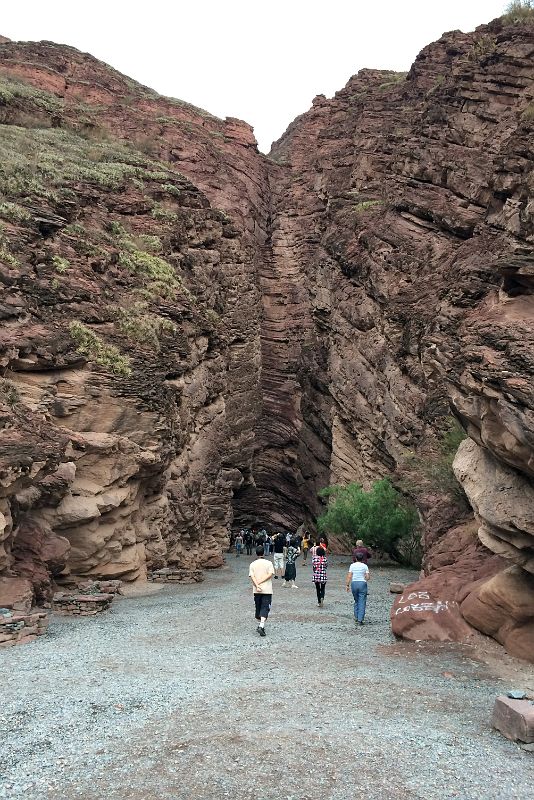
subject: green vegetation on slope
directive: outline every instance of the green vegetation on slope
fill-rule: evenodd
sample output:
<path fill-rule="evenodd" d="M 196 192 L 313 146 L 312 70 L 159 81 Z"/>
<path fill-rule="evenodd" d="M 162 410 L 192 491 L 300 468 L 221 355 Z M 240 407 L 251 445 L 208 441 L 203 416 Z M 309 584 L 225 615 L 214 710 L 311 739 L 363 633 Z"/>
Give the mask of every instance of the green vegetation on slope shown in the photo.
<path fill-rule="evenodd" d="M 109 370 L 115 374 L 123 376 L 127 376 L 131 374 L 130 363 L 128 357 L 122 355 L 117 347 L 105 343 L 99 335 L 82 323 L 78 321 L 72 321 L 69 327 L 70 336 L 76 344 L 78 352 L 86 356 L 102 367 Z"/>
<path fill-rule="evenodd" d="M 417 511 L 392 485 L 387 478 L 375 482 L 369 491 L 365 491 L 360 484 L 351 483 L 346 486 L 330 486 L 320 491 L 318 496 L 330 499 L 325 513 L 318 518 L 319 532 L 332 533 L 348 538 L 353 545 L 360 538 L 373 549 L 387 554 L 400 563 L 416 563 L 419 555 L 417 528 L 420 522 Z"/>
<path fill-rule="evenodd" d="M 519 24 L 526 22 L 534 22 L 534 0 L 512 0 L 507 6 L 502 18 L 507 22 Z"/>

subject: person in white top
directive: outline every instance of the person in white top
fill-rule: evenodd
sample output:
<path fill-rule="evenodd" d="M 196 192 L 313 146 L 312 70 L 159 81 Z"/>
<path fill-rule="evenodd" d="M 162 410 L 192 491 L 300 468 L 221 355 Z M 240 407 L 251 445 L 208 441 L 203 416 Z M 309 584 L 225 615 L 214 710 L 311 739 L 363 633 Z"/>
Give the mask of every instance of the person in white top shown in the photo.
<path fill-rule="evenodd" d="M 363 555 L 357 552 L 355 555 L 355 561 L 350 565 L 346 580 L 346 588 L 347 592 L 352 591 L 354 599 L 354 614 L 355 620 L 361 627 L 364 623 L 368 587 L 367 583 L 370 578 L 370 573 L 368 567 L 363 561 Z"/>
<path fill-rule="evenodd" d="M 260 636 L 266 636 L 265 623 L 268 617 L 271 606 L 273 589 L 272 578 L 274 574 L 274 568 L 272 563 L 264 558 L 264 546 L 259 544 L 256 548 L 257 559 L 250 564 L 249 571 L 249 576 L 252 582 L 253 586 L 255 609 L 255 617 L 259 623 L 257 630 Z"/>

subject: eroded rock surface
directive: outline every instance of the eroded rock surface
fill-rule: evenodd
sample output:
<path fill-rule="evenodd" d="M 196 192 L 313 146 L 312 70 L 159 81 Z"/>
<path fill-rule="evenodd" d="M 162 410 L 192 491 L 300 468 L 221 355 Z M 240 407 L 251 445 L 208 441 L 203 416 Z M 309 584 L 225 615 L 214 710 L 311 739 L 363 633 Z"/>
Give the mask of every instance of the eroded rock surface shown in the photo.
<path fill-rule="evenodd" d="M 26 576 L 32 583 L 37 601 L 50 599 L 52 581 L 75 584 L 80 576 L 137 579 L 154 569 L 176 564 L 185 575 L 221 565 L 233 515 L 231 501 L 234 491 L 251 479 L 254 427 L 259 401 L 258 289 L 254 264 L 254 233 L 246 192 L 237 224 L 177 169 L 174 148 L 186 143 L 192 118 L 211 160 L 210 181 L 219 181 L 234 198 L 241 198 L 241 187 L 226 175 L 225 146 L 237 163 L 240 150 L 257 152 L 249 127 L 236 121 L 223 122 L 184 104 L 160 98 L 86 55 L 50 44 L 7 44 L 0 47 L 0 70 L 3 82 L 2 121 L 2 294 L 0 345 L 2 384 L 0 567 L 7 575 Z M 39 152 L 40 163 L 31 162 L 30 152 Z M 201 130 L 208 119 L 214 130 Z"/>

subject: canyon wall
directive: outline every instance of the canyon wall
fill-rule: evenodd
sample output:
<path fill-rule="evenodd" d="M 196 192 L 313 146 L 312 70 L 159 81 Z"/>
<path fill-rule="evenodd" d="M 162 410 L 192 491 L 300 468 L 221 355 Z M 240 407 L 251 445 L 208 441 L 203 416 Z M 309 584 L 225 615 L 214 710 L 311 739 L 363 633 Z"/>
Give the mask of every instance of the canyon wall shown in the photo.
<path fill-rule="evenodd" d="M 532 311 L 534 40 L 532 26 L 495 22 L 472 33 L 451 32 L 423 50 L 407 74 L 363 69 L 330 101 L 320 95 L 265 156 L 258 153 L 251 127 L 235 119 L 221 120 L 180 101 L 163 98 L 86 55 L 49 43 L 0 43 L 2 150 L 2 323 L 0 344 L 3 368 L 2 489 L 4 581 L 29 580 L 42 598 L 51 582 L 89 574 L 135 578 L 169 562 L 192 568 L 220 565 L 231 523 L 263 521 L 292 529 L 321 510 L 316 491 L 329 483 L 363 482 L 389 475 L 418 503 L 424 524 L 424 581 L 456 610 L 447 637 L 464 636 L 469 622 L 524 657 L 534 657 L 534 529 L 532 519 L 533 372 Z M 425 466 L 437 460 L 452 411 L 468 433 L 454 467 L 471 505 L 431 477 Z M 425 615 L 411 609 L 392 620 L 395 632 L 414 638 L 437 635 Z"/>
<path fill-rule="evenodd" d="M 86 55 L 48 43 L 6 44 L 0 49 L 1 101 L 2 326 L 0 336 L 2 368 L 2 560 L 4 596 L 26 589 L 30 580 L 39 601 L 50 593 L 50 576 L 65 583 L 89 575 L 134 579 L 169 563 L 192 569 L 220 566 L 228 540 L 234 491 L 252 479 L 254 427 L 260 404 L 259 286 L 256 277 L 256 238 L 262 239 L 250 212 L 257 186 L 243 188 L 239 178 L 249 150 L 258 153 L 248 125 L 231 120 L 224 123 L 185 104 L 158 97 Z M 215 194 L 220 186 L 235 202 L 232 219 L 174 166 L 182 158 L 198 164 Z M 186 139 L 192 117 L 201 131 L 196 148 Z"/>

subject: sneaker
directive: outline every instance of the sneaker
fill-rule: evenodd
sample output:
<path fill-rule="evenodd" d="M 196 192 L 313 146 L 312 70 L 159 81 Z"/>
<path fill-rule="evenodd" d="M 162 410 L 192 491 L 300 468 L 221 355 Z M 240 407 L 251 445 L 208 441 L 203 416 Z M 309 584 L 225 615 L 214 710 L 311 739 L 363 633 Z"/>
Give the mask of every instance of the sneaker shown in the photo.
<path fill-rule="evenodd" d="M 298 589 L 298 586 L 295 584 L 294 583 L 291 587 L 291 588 L 296 589 Z"/>
<path fill-rule="evenodd" d="M 260 625 L 257 628 L 257 630 L 260 636 L 265 637 L 266 635 L 266 633 L 265 628 Z"/>
<path fill-rule="evenodd" d="M 278 578 L 279 577 L 275 575 L 274 578 L 275 579 L 277 580 Z"/>
<path fill-rule="evenodd" d="M 359 626 L 363 626 L 364 624 L 363 620 L 362 622 L 361 620 L 359 623 Z"/>

